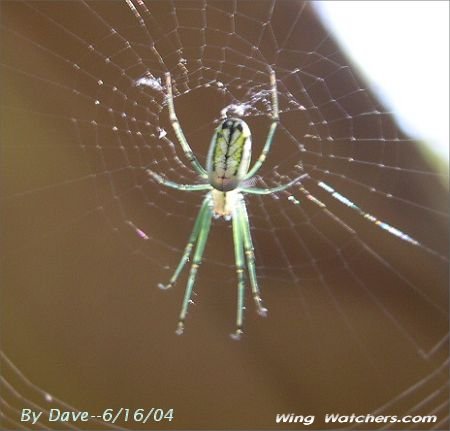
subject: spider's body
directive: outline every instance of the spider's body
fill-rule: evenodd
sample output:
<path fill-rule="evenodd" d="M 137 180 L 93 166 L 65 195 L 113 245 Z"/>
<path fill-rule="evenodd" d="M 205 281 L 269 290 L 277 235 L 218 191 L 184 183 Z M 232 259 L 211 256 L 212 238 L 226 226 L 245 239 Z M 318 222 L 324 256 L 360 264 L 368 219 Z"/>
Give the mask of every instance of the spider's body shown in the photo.
<path fill-rule="evenodd" d="M 242 120 L 234 118 L 230 118 L 222 122 L 216 130 L 212 138 L 207 158 L 206 168 L 208 175 L 208 179 L 211 186 L 220 191 L 228 192 L 237 188 L 248 172 L 251 156 L 251 133 L 247 124 Z"/>
<path fill-rule="evenodd" d="M 214 217 L 223 217 L 229 220 L 232 216 L 232 211 L 236 204 L 236 200 L 242 198 L 242 195 L 236 190 L 239 186 L 248 172 L 251 156 L 251 133 L 249 127 L 242 119 L 230 118 L 225 120 L 218 126 L 213 135 L 207 157 L 206 168 L 208 176 L 208 182 L 213 188 L 211 195 Z"/>
<path fill-rule="evenodd" d="M 242 198 L 242 194 L 235 189 L 227 192 L 224 192 L 219 190 L 213 189 L 210 193 L 212 204 L 213 216 L 216 218 L 223 217 L 227 220 L 231 219 L 232 215 L 233 208 L 235 207 L 237 200 Z"/>
<path fill-rule="evenodd" d="M 170 72 L 166 74 L 167 98 L 170 120 L 176 136 L 186 156 L 201 179 L 208 183 L 192 184 L 179 184 L 164 178 L 151 170 L 147 171 L 158 183 L 177 190 L 190 191 L 209 191 L 204 198 L 192 231 L 182 257 L 168 284 L 159 286 L 165 288 L 173 287 L 193 252 L 192 262 L 178 323 L 177 333 L 182 333 L 196 278 L 208 237 L 212 217 L 223 217 L 227 220 L 232 220 L 236 272 L 238 281 L 236 331 L 233 337 L 238 338 L 242 332 L 245 282 L 244 272 L 247 268 L 253 298 L 259 314 L 265 315 L 266 310 L 262 305 L 257 279 L 250 226 L 244 196 L 248 194 L 267 195 L 282 191 L 306 178 L 311 179 L 309 175 L 305 173 L 286 184 L 271 188 L 261 189 L 247 186 L 248 181 L 255 175 L 265 160 L 269 152 L 278 123 L 278 100 L 275 73 L 271 72 L 270 76 L 272 107 L 271 117 L 272 121 L 262 152 L 250 170 L 251 148 L 251 132 L 244 120 L 236 118 L 228 118 L 217 127 L 213 135 L 207 157 L 206 170 L 197 160 L 185 137 L 175 112 Z M 408 235 L 363 210 L 323 181 L 316 181 L 317 185 L 334 198 L 377 226 L 402 240 L 415 245 L 420 244 Z M 335 217 L 320 200 L 301 187 L 300 189 L 310 201 L 323 210 L 336 221 Z M 289 199 L 296 204 L 300 202 L 292 196 Z M 354 230 L 345 225 L 348 230 Z"/>
<path fill-rule="evenodd" d="M 197 160 L 184 135 L 175 112 L 170 73 L 166 74 L 167 99 L 171 123 L 177 138 L 187 158 L 201 178 L 209 182 L 205 184 L 195 184 L 191 185 L 179 184 L 165 179 L 155 172 L 148 171 L 159 183 L 178 190 L 191 191 L 209 190 L 204 199 L 182 258 L 168 284 L 160 287 L 168 288 L 174 285 L 195 248 L 178 325 L 177 333 L 183 333 L 184 322 L 190 302 L 197 272 L 200 265 L 210 228 L 212 218 L 223 217 L 227 220 L 232 220 L 236 270 L 238 281 L 238 289 L 237 312 L 235 337 L 239 337 L 242 331 L 244 304 L 244 290 L 245 286 L 244 271 L 247 266 L 252 294 L 259 314 L 265 315 L 266 310 L 262 305 L 256 275 L 252 241 L 247 211 L 243 194 L 271 194 L 284 190 L 300 180 L 305 174 L 284 185 L 268 189 L 259 189 L 245 186 L 245 182 L 254 176 L 263 163 L 270 148 L 278 121 L 278 103 L 275 74 L 271 72 L 270 78 L 272 102 L 272 123 L 261 155 L 249 171 L 251 156 L 251 131 L 244 120 L 236 118 L 225 119 L 216 129 L 213 135 L 207 157 L 206 170 Z"/>

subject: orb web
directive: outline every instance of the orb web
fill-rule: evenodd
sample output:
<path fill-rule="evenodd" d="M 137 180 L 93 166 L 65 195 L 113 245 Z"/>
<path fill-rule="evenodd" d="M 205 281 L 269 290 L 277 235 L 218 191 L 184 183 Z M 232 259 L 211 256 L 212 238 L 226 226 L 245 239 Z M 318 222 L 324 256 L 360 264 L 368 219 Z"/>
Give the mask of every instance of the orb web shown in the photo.
<path fill-rule="evenodd" d="M 246 197 L 255 247 L 257 273 L 268 308 L 276 308 L 277 298 L 292 303 L 299 327 L 313 335 L 318 321 L 326 313 L 353 342 L 363 361 L 383 375 L 379 359 L 362 326 L 361 307 L 390 334 L 389 349 L 399 343 L 414 356 L 420 371 L 402 381 L 402 389 L 373 405 L 374 412 L 395 407 L 408 413 L 438 412 L 439 420 L 436 429 L 448 422 L 444 358 L 448 348 L 447 254 L 446 227 L 448 215 L 448 194 L 445 189 L 446 176 L 432 166 L 416 142 L 399 129 L 392 113 L 380 104 L 316 18 L 311 5 L 273 1 L 249 2 L 190 1 L 148 2 L 128 0 L 124 2 L 20 2 L 3 6 L 10 19 L 2 18 L 4 94 L 1 107 L 11 126 L 5 127 L 4 154 L 6 176 L 12 178 L 4 187 L 2 200 L 6 215 L 34 213 L 32 222 L 23 215 L 14 219 L 5 235 L 11 246 L 5 255 L 12 262 L 40 244 L 51 244 L 74 234 L 76 227 L 94 218 L 106 226 L 101 235 L 122 245 L 124 252 L 146 265 L 150 287 L 167 281 L 180 258 L 201 202 L 201 194 L 169 190 L 155 182 L 148 169 L 176 182 L 190 184 L 199 182 L 177 141 L 169 121 L 164 75 L 171 72 L 177 113 L 184 132 L 195 154 L 203 165 L 213 130 L 221 119 L 228 115 L 244 118 L 253 133 L 253 161 L 261 150 L 271 122 L 270 71 L 276 72 L 280 119 L 272 149 L 252 185 L 268 188 L 288 182 L 303 172 L 309 174 L 301 183 L 273 196 L 250 196 Z M 223 298 L 230 303 L 235 285 L 230 224 L 217 219 L 213 225 L 197 286 L 220 283 L 231 293 Z M 4 397 L 3 419 L 18 421 L 9 407 L 11 392 Z M 425 332 L 418 322 L 433 320 L 433 327 Z M 94 233 L 83 238 L 86 247 L 96 239 Z M 400 304 L 409 304 L 411 309 L 399 314 Z M 253 326 L 251 304 L 245 314 Z M 314 347 L 318 353 L 321 346 L 316 333 Z M 155 295 L 149 309 L 159 300 Z M 183 278 L 176 289 L 183 289 Z"/>

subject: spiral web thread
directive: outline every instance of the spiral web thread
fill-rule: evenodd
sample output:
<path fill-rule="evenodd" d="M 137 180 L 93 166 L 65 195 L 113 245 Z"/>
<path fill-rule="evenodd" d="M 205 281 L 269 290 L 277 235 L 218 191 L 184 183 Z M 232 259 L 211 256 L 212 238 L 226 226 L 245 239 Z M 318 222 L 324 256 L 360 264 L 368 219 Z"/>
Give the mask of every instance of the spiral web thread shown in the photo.
<path fill-rule="evenodd" d="M 443 225 L 448 216 L 446 203 L 432 198 L 433 191 L 439 192 L 447 180 L 419 157 L 416 142 L 404 136 L 393 122 L 391 114 L 377 102 L 339 52 L 326 31 L 303 33 L 313 13 L 310 4 L 299 4 L 288 11 L 284 2 L 228 2 L 188 1 L 148 2 L 129 0 L 122 2 L 78 2 L 70 5 L 73 15 L 65 13 L 62 3 L 17 3 L 23 18 L 50 33 L 45 45 L 24 30 L 2 23 L 2 30 L 8 40 L 20 42 L 58 69 L 53 76 L 40 65 L 5 55 L 1 65 L 5 75 L 13 74 L 31 91 L 44 90 L 46 100 L 30 109 L 4 104 L 2 108 L 33 120 L 69 125 L 70 143 L 85 162 L 85 174 L 72 176 L 68 173 L 59 180 L 4 195 L 4 206 L 53 189 L 70 189 L 74 184 L 92 184 L 96 199 L 90 210 L 58 222 L 52 230 L 42 232 L 43 239 L 66 229 L 93 213 L 100 213 L 131 252 L 149 261 L 149 270 L 158 270 L 167 280 L 181 252 L 201 201 L 200 194 L 177 192 L 160 187 L 147 173 L 147 168 L 181 184 L 198 182 L 170 127 L 165 97 L 164 74 L 169 71 L 172 76 L 176 109 L 187 138 L 200 161 L 204 162 L 212 131 L 221 117 L 236 115 L 245 119 L 254 133 L 254 155 L 260 151 L 270 124 L 270 70 L 276 71 L 281 120 L 271 152 L 253 183 L 259 187 L 271 187 L 287 182 L 305 171 L 309 176 L 297 186 L 274 196 L 251 197 L 247 200 L 254 239 L 258 276 L 262 282 L 288 283 L 300 300 L 302 313 L 309 319 L 308 302 L 298 286 L 312 280 L 329 295 L 337 315 L 360 342 L 350 317 L 345 315 L 332 281 L 335 274 L 343 275 L 365 295 L 380 315 L 429 366 L 429 372 L 376 411 L 382 413 L 397 403 L 408 403 L 410 413 L 425 412 L 440 415 L 435 430 L 448 423 L 448 383 L 441 384 L 448 363 L 439 359 L 448 346 L 447 305 L 441 302 L 442 285 L 430 286 L 410 276 L 404 266 L 385 252 L 390 248 L 430 263 L 438 274 L 447 266 L 446 247 L 429 229 L 419 229 L 409 221 L 419 216 L 425 226 Z M 367 275 L 357 267 L 363 256 L 410 295 L 419 297 L 425 310 L 442 324 L 432 344 L 422 341 L 376 292 Z M 6 423 L 23 430 L 16 418 L 17 400 L 33 403 L 34 394 L 45 397 L 45 391 L 32 384 L 3 353 L 4 362 L 16 374 L 13 379 L 4 374 L 2 382 L 2 416 Z M 170 225 L 183 225 L 183 235 L 174 239 L 151 227 L 154 219 L 165 219 Z M 224 261 L 208 251 L 203 263 L 231 272 L 234 260 Z M 407 190 L 411 183 L 426 191 L 418 193 Z M 30 245 L 20 242 L 13 254 Z M 216 227 L 231 235 L 227 224 Z M 41 147 L 61 145 L 51 140 Z"/>

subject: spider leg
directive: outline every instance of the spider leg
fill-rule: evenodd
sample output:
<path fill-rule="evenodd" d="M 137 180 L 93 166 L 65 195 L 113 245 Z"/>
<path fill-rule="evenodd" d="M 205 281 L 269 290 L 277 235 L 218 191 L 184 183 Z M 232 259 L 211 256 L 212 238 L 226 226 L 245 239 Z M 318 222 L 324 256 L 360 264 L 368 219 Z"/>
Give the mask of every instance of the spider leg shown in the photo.
<path fill-rule="evenodd" d="M 237 206 L 233 211 L 232 219 L 233 237 L 235 256 L 235 264 L 238 281 L 237 304 L 236 331 L 231 336 L 235 339 L 239 339 L 244 330 L 242 330 L 243 324 L 244 300 L 244 291 L 245 287 L 244 272 L 245 267 L 243 233 L 240 218 L 240 214 Z"/>
<path fill-rule="evenodd" d="M 198 227 L 198 238 L 190 271 L 186 287 L 178 324 L 176 332 L 180 336 L 184 330 L 184 323 L 187 313 L 189 305 L 191 302 L 192 293 L 195 282 L 198 269 L 200 265 L 211 225 L 212 213 L 209 203 L 209 194 L 205 199 L 202 209 L 204 208 L 204 212 L 202 212 Z M 186 259 L 183 264 L 186 262 Z"/>
<path fill-rule="evenodd" d="M 286 184 L 282 185 L 272 188 L 266 188 L 262 189 L 256 188 L 241 188 L 240 190 L 244 192 L 249 194 L 264 195 L 276 193 L 284 190 L 290 187 L 303 179 L 304 179 L 310 176 L 309 175 L 305 173 L 291 181 Z"/>
<path fill-rule="evenodd" d="M 256 275 L 254 249 L 251 234 L 249 220 L 245 202 L 242 198 L 238 210 L 238 214 L 239 222 L 243 236 L 245 253 L 247 261 L 247 265 L 249 273 L 253 299 L 257 308 L 257 312 L 262 316 L 267 316 L 267 309 L 263 307 L 259 288 Z"/>
<path fill-rule="evenodd" d="M 273 70 L 270 75 L 271 92 L 272 106 L 272 114 L 271 112 L 272 121 L 266 140 L 265 144 L 259 157 L 252 168 L 246 175 L 245 179 L 248 179 L 255 175 L 260 168 L 264 162 L 266 158 L 272 144 L 274 135 L 277 127 L 278 126 L 279 116 L 278 97 L 275 72 Z"/>
<path fill-rule="evenodd" d="M 158 174 L 148 169 L 147 168 L 147 173 L 155 179 L 158 183 L 173 189 L 187 191 L 199 191 L 210 190 L 212 187 L 208 184 L 192 184 L 194 185 L 186 184 L 181 184 L 168 180 L 164 178 Z"/>
<path fill-rule="evenodd" d="M 173 92 L 172 87 L 171 76 L 168 71 L 165 75 L 166 80 L 167 98 L 168 105 L 169 111 L 169 116 L 171 123 L 172 127 L 179 142 L 184 152 L 186 157 L 193 167 L 198 174 L 203 178 L 207 178 L 207 174 L 204 168 L 203 168 L 194 154 L 186 139 L 181 127 L 178 119 L 176 115 L 173 98 Z"/>
<path fill-rule="evenodd" d="M 210 204 L 209 197 L 208 195 L 204 200 L 198 214 L 192 231 L 187 244 L 185 248 L 181 259 L 175 271 L 170 279 L 168 284 L 164 286 L 161 282 L 158 286 L 162 289 L 168 289 L 172 287 L 176 282 L 184 267 L 189 260 L 193 247 L 196 242 L 199 235 L 200 229 L 206 213 Z"/>

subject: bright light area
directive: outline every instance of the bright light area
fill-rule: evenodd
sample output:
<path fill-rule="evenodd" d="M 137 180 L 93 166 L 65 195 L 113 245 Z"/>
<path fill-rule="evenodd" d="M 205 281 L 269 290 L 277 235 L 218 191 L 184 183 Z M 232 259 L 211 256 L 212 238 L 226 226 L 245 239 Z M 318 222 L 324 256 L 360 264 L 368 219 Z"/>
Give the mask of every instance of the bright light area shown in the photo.
<path fill-rule="evenodd" d="M 320 1 L 312 2 L 320 14 L 326 26 L 335 34 L 338 41 L 357 66 L 362 70 L 373 89 L 381 99 L 387 108 L 394 111 L 402 128 L 413 137 L 425 141 L 432 150 L 448 162 L 449 148 L 449 1 Z"/>

